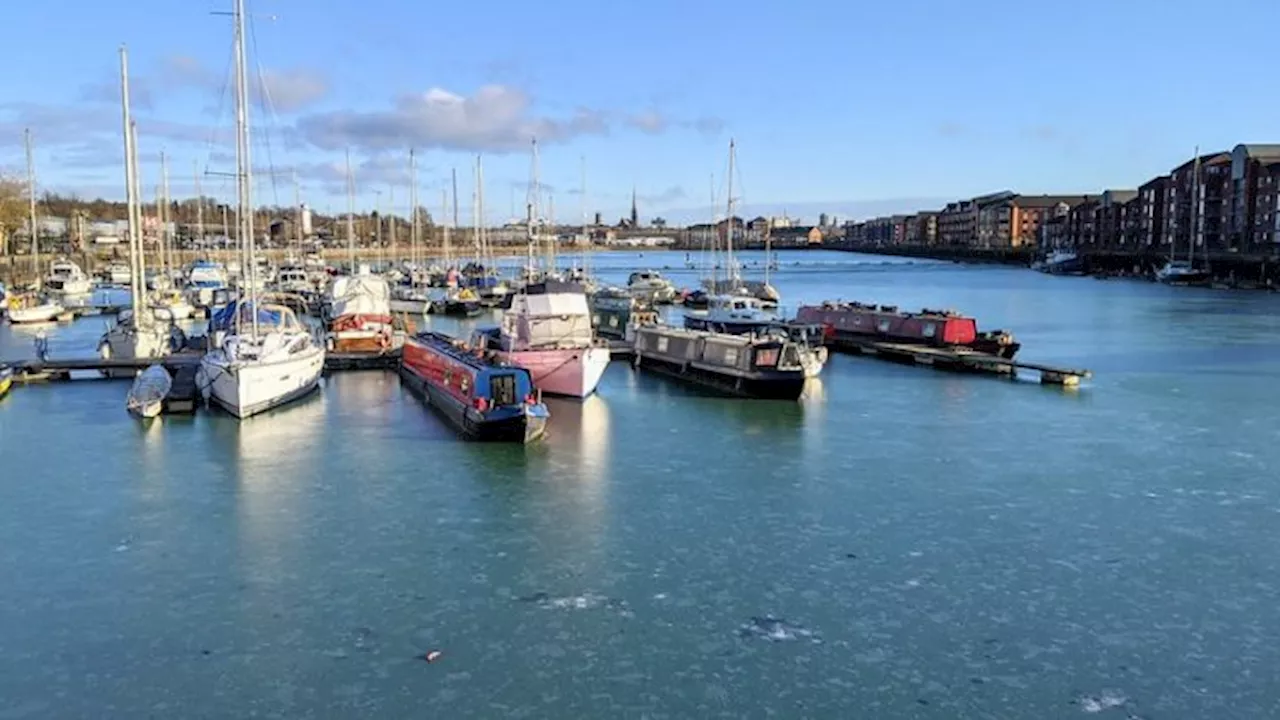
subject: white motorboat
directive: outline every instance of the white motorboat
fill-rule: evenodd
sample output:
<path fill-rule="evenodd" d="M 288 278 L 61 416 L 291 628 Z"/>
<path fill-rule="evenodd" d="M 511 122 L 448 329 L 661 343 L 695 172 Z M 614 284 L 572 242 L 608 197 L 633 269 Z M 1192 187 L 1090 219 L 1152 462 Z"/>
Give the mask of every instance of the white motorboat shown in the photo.
<path fill-rule="evenodd" d="M 18 324 L 29 324 L 54 322 L 65 310 L 63 305 L 50 297 L 37 293 L 29 292 L 9 295 L 8 304 L 8 316 L 11 323 Z"/>
<path fill-rule="evenodd" d="M 111 263 L 104 268 L 101 273 L 101 277 L 106 283 L 117 286 L 123 286 L 131 284 L 131 274 L 129 265 L 122 263 Z"/>
<path fill-rule="evenodd" d="M 43 288 L 51 294 L 65 297 L 72 296 L 83 296 L 92 293 L 92 281 L 85 274 L 79 265 L 64 258 L 60 258 L 51 263 L 49 275 L 43 281 Z"/>
<path fill-rule="evenodd" d="M 276 290 L 281 293 L 298 294 L 306 294 L 312 292 L 314 288 L 309 275 L 305 268 L 299 265 L 284 265 L 277 271 L 275 280 Z"/>
<path fill-rule="evenodd" d="M 675 286 L 657 271 L 647 270 L 630 273 L 626 289 L 637 299 L 650 304 L 664 304 L 673 302 L 677 294 Z"/>
<path fill-rule="evenodd" d="M 414 316 L 418 316 L 428 314 L 434 301 L 430 293 L 426 288 L 401 285 L 391 289 L 390 309 L 394 313 L 402 313 Z"/>
<path fill-rule="evenodd" d="M 234 322 L 227 334 L 220 338 L 219 347 L 208 352 L 202 359 L 197 383 L 206 394 L 206 399 L 238 418 L 243 419 L 301 398 L 316 388 L 324 365 L 325 352 L 299 322 L 291 309 L 277 305 L 262 305 L 255 314 L 253 305 L 235 303 L 227 308 Z"/>
<path fill-rule="evenodd" d="M 172 386 L 172 378 L 167 370 L 160 364 L 150 366 L 136 377 L 127 396 L 126 405 L 127 411 L 140 418 L 147 419 L 157 417 L 163 409 L 163 404 Z"/>
<path fill-rule="evenodd" d="M 699 311 L 686 311 L 684 318 L 684 326 L 689 329 L 734 334 L 743 334 L 766 328 L 779 322 L 777 314 L 767 308 L 767 303 L 754 297 L 742 289 L 737 292 L 708 296 L 708 309 Z"/>

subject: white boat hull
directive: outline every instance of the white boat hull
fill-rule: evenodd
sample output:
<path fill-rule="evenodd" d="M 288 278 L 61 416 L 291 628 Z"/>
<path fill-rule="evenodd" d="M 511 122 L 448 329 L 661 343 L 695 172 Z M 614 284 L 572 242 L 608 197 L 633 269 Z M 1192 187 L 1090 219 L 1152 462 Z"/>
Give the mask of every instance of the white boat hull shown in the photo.
<path fill-rule="evenodd" d="M 408 299 L 400 300 L 394 299 L 390 300 L 390 310 L 394 313 L 404 313 L 412 315 L 426 315 L 432 303 L 429 299 L 424 298 L 422 299 Z"/>
<path fill-rule="evenodd" d="M 191 318 L 194 312 L 194 307 L 190 304 L 184 301 L 183 302 L 169 303 L 153 306 L 152 311 L 155 318 L 162 321 L 183 321 Z"/>
<path fill-rule="evenodd" d="M 285 359 L 261 361 L 227 361 L 226 356 L 220 351 L 210 353 L 202 359 L 199 386 L 205 389 L 208 399 L 235 417 L 243 419 L 283 405 L 306 395 L 316 388 L 324 365 L 325 351 L 319 347 L 311 347 Z"/>
<path fill-rule="evenodd" d="M 171 350 L 169 330 L 167 326 L 155 325 L 135 329 L 129 324 L 117 324 L 108 331 L 99 347 L 100 355 L 105 359 L 161 358 L 170 354 Z M 103 371 L 107 377 L 130 377 L 136 373 L 131 369 L 111 369 Z"/>
<path fill-rule="evenodd" d="M 27 308 L 10 308 L 8 315 L 10 322 L 17 324 L 30 323 L 46 323 L 55 321 L 58 316 L 64 312 L 64 308 L 60 304 L 49 303 L 43 305 Z"/>
<path fill-rule="evenodd" d="M 54 288 L 50 288 L 50 293 L 66 297 L 79 297 L 91 294 L 93 289 L 92 282 L 86 278 L 63 280 L 60 287 Z"/>

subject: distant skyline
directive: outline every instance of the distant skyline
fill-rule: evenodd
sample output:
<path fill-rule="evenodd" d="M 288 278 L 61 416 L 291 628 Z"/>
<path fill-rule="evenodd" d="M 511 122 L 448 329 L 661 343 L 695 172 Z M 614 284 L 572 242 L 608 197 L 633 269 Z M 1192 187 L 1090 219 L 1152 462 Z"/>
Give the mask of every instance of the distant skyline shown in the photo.
<path fill-rule="evenodd" d="M 1280 142 L 1280 109 L 1268 50 L 1280 13 L 1275 0 L 1229 0 L 1209 5 L 1180 0 L 1082 0 L 1068 7 L 990 0 L 979 7 L 920 0 L 868 4 L 805 0 L 781 5 L 749 2 L 731 6 L 655 0 L 642 5 L 562 0 L 549 6 L 509 2 L 413 5 L 385 0 L 249 0 L 258 204 L 292 204 L 296 169 L 304 201 L 325 213 L 345 211 L 344 153 L 351 149 L 359 209 L 408 209 L 408 150 L 417 148 L 421 204 L 438 212 L 451 168 L 457 168 L 461 220 L 471 218 L 473 158 L 484 155 L 488 222 L 520 214 L 530 170 L 529 140 L 539 137 L 542 174 L 560 222 L 582 218 L 581 173 L 586 164 L 587 215 L 601 212 L 608 223 L 628 214 L 634 186 L 642 217 L 694 223 L 712 216 L 712 192 L 723 215 L 728 139 L 736 138 L 740 154 L 734 192 L 745 214 L 790 213 L 811 222 L 823 211 L 847 218 L 906 211 L 1005 188 L 1028 193 L 1084 193 L 1135 186 L 1189 158 L 1193 150 L 1229 149 L 1235 142 Z M 0 169 L 23 175 L 22 128 L 32 128 L 40 190 L 123 198 L 117 48 L 128 45 L 147 197 L 159 182 L 158 153 L 169 154 L 173 196 L 191 195 L 197 165 L 206 194 L 231 198 L 233 160 L 230 19 L 230 0 L 99 2 L 71 0 L 7 8 L 7 54 L 14 68 L 0 103 Z M 1230 28 L 1221 39 L 1206 29 Z"/>

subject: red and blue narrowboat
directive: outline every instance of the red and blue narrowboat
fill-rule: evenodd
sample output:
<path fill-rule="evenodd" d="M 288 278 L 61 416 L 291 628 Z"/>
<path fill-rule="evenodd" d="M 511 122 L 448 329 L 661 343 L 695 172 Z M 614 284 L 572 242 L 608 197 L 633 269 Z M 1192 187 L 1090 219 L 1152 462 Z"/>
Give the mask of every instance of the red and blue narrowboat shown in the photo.
<path fill-rule="evenodd" d="M 467 439 L 529 443 L 544 435 L 550 413 L 541 401 L 528 369 L 499 364 L 480 352 L 445 334 L 432 332 L 423 332 L 407 338 L 404 345 L 400 374 L 406 384 L 427 399 L 430 405 Z"/>
<path fill-rule="evenodd" d="M 941 348 L 964 348 L 997 356 L 1006 359 L 1012 359 L 1021 347 L 1012 334 L 1001 330 L 978 332 L 976 319 L 948 310 L 923 310 L 917 313 L 901 312 L 897 307 L 853 302 L 846 303 L 826 302 L 819 305 L 800 306 L 796 319 L 799 323 L 822 326 L 828 339 L 838 344 L 843 340 L 867 340 L 918 345 Z"/>

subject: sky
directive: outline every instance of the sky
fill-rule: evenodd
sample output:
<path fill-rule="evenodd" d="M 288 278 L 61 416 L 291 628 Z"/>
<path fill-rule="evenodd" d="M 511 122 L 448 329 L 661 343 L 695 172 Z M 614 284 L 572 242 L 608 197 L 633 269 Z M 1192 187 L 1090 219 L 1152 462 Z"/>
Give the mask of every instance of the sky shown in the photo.
<path fill-rule="evenodd" d="M 1000 0 L 793 0 L 786 2 L 692 0 L 410 3 L 398 0 L 248 0 L 255 199 L 260 204 L 293 204 L 295 173 L 302 200 L 323 213 L 347 210 L 345 155 L 351 153 L 357 210 L 408 211 L 410 147 L 416 153 L 420 204 L 437 213 L 456 169 L 461 223 L 472 218 L 473 164 L 482 156 L 486 220 L 494 223 L 523 212 L 531 171 L 531 138 L 538 137 L 543 214 L 569 224 L 597 210 L 609 222 L 628 212 L 634 188 L 642 218 L 702 221 L 724 212 L 729 139 L 738 147 L 733 193 L 739 214 L 781 213 L 815 221 L 819 210 L 846 217 L 921 209 L 988 192 L 1081 193 L 1137 186 L 1201 151 L 1228 149 L 1238 142 L 1280 142 L 1280 102 L 1273 40 L 1280 13 L 1276 0 L 1078 0 L 1069 4 Z M 126 43 L 146 196 L 160 183 L 159 153 L 169 157 L 171 195 L 191 195 L 198 175 L 205 194 L 234 199 L 232 28 L 229 0 L 61 0 L 14 4 L 6 12 L 8 74 L 0 102 L 0 169 L 24 174 L 23 128 L 32 129 L 39 190 L 124 198 L 118 47 Z"/>

